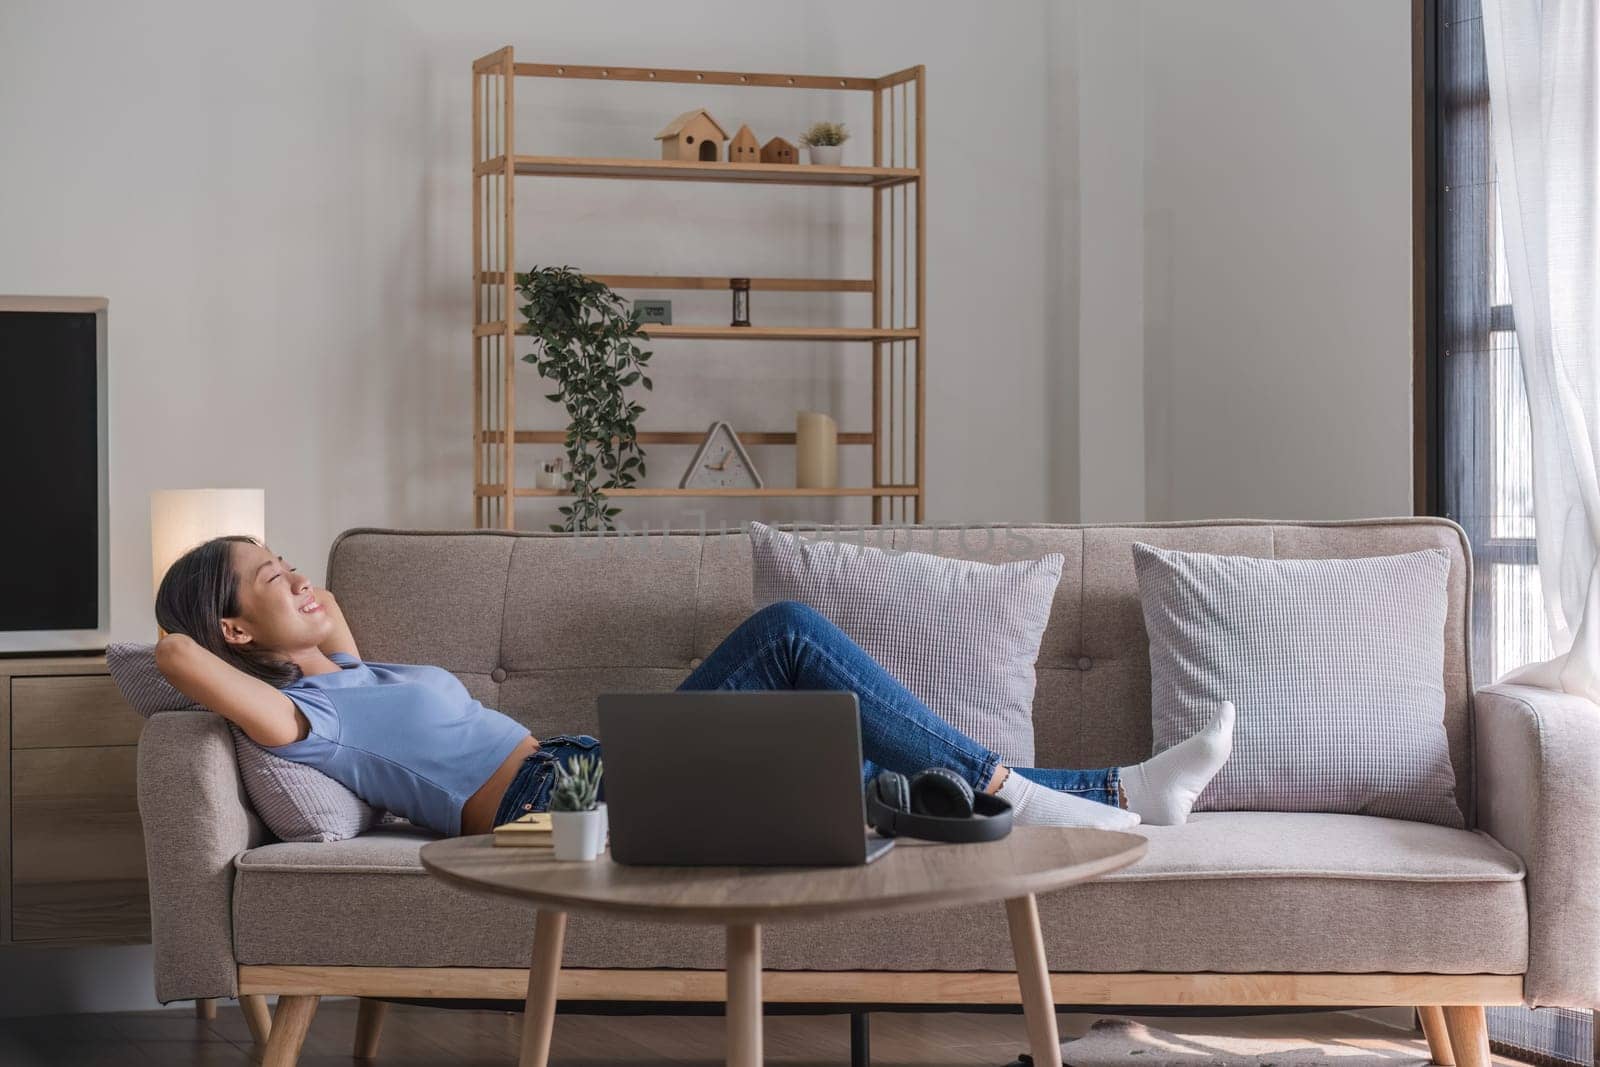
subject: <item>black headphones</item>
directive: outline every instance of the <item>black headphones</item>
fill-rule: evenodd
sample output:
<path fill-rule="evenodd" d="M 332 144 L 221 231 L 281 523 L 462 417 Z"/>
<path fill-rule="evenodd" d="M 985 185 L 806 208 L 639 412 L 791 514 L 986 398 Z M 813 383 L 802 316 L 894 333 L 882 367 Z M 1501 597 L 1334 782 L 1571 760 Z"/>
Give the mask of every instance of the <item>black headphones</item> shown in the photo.
<path fill-rule="evenodd" d="M 948 768 L 929 768 L 908 779 L 902 774 L 887 770 L 880 771 L 866 789 L 865 803 L 868 822 L 879 835 L 892 838 L 898 835 L 943 842 L 963 843 L 996 841 L 1008 835 L 1012 826 L 1012 809 L 1010 803 L 988 794 L 976 794 L 969 783 Z"/>

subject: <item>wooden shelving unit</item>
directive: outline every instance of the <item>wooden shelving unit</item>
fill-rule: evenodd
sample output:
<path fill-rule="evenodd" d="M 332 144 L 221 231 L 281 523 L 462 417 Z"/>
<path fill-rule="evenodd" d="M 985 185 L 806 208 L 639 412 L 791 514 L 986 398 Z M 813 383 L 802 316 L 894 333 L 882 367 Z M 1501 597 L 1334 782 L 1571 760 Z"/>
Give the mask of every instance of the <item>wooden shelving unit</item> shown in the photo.
<path fill-rule="evenodd" d="M 648 327 L 650 342 L 721 340 L 861 344 L 872 359 L 872 426 L 868 429 L 840 428 L 839 445 L 872 448 L 872 484 L 831 489 L 689 489 L 646 487 L 604 490 L 614 497 L 865 497 L 871 500 L 872 522 L 924 520 L 925 283 L 925 73 L 922 65 L 874 78 L 519 63 L 510 45 L 473 62 L 473 222 L 474 526 L 514 529 L 516 498 L 566 496 L 565 491 L 518 486 L 516 446 L 561 444 L 565 430 L 505 430 L 516 425 L 517 302 L 513 275 L 519 266 L 514 204 L 519 178 L 712 182 L 870 189 L 873 268 L 871 278 L 752 278 L 752 290 L 871 294 L 868 325 L 735 327 L 708 323 Z M 834 90 L 873 94 L 872 166 L 825 166 L 517 155 L 514 135 L 518 80 L 543 78 Z M 729 277 L 595 274 L 614 289 L 728 290 Z M 641 444 L 697 444 L 703 430 L 640 431 Z M 794 445 L 795 433 L 738 427 L 740 439 L 751 445 Z M 658 360 L 655 373 L 658 387 L 671 383 Z"/>

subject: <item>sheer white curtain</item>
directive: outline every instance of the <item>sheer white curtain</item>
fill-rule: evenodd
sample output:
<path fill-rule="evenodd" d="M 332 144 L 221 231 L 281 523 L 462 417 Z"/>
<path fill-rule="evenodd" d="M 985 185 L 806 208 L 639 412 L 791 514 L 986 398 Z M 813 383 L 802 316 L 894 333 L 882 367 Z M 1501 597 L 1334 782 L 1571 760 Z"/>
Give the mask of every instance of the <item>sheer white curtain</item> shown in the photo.
<path fill-rule="evenodd" d="M 1594 0 L 1483 0 L 1482 7 L 1495 153 L 1511 299 L 1532 427 L 1534 504 L 1539 572 L 1556 657 L 1512 671 L 1505 679 L 1575 693 L 1600 701 L 1600 354 L 1595 305 L 1600 302 L 1600 248 L 1596 210 L 1600 196 L 1600 5 Z"/>

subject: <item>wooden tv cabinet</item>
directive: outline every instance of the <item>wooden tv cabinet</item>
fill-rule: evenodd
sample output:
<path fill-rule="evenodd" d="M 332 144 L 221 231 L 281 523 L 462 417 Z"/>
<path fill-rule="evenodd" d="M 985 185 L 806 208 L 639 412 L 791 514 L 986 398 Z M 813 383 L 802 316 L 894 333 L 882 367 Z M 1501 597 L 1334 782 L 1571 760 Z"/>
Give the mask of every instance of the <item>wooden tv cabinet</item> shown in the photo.
<path fill-rule="evenodd" d="M 150 935 L 146 863 L 136 792 L 136 751 L 144 720 L 130 708 L 108 674 L 103 653 L 0 657 L 0 898 L 0 946 L 69 946 L 149 943 Z"/>

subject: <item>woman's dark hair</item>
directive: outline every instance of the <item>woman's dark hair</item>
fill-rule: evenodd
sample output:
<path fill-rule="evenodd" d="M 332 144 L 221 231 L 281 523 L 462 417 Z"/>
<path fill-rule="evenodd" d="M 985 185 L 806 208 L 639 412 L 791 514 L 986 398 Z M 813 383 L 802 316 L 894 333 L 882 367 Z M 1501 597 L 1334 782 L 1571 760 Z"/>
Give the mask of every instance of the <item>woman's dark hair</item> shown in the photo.
<path fill-rule="evenodd" d="M 160 583 L 155 602 L 156 620 L 167 633 L 183 633 L 229 664 L 280 689 L 302 678 L 300 667 L 271 650 L 229 644 L 222 636 L 221 619 L 240 615 L 239 582 L 233 563 L 233 544 L 237 542 L 262 545 L 256 538 L 244 535 L 230 535 L 213 538 L 187 552 L 172 564 Z"/>

